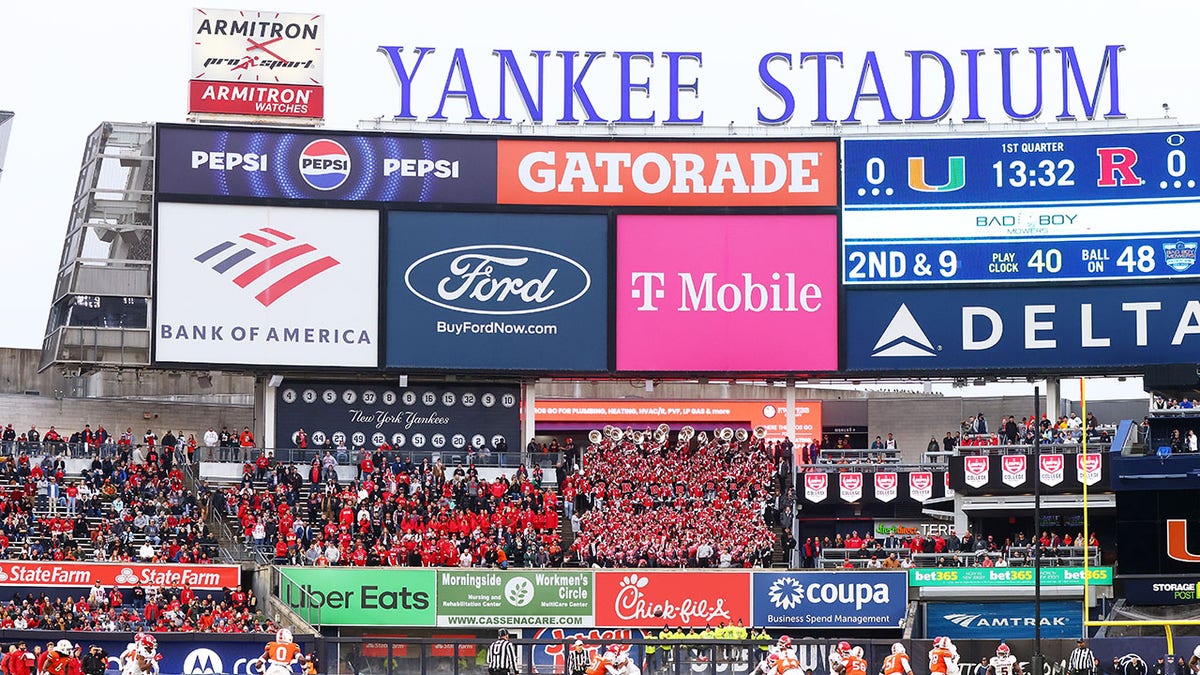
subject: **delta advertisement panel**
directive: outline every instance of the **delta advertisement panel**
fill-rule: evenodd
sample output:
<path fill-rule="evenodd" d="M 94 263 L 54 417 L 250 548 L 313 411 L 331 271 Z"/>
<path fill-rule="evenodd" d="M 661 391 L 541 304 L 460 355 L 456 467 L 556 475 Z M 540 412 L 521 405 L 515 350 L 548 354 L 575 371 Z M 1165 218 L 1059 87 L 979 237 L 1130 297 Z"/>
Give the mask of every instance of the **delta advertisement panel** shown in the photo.
<path fill-rule="evenodd" d="M 286 380 L 276 391 L 276 445 L 295 448 L 301 428 L 307 435 L 309 448 L 331 443 L 335 446 L 378 448 L 386 443 L 395 448 L 431 449 L 458 452 L 471 448 L 496 450 L 502 440 L 510 448 L 519 448 L 519 389 L 516 385 L 494 384 L 464 385 L 415 385 L 401 389 L 387 383 L 338 383 Z"/>
<path fill-rule="evenodd" d="M 595 592 L 592 571 L 544 570 L 536 571 L 465 570 L 442 569 L 437 572 L 437 622 L 439 626 L 593 626 Z"/>
<path fill-rule="evenodd" d="M 608 220 L 601 215 L 425 213 L 421 212 L 393 212 L 388 215 L 387 342 L 385 361 L 388 367 L 487 370 L 608 371 Z"/>
<path fill-rule="evenodd" d="M 834 371 L 838 368 L 837 339 L 838 298 L 836 269 L 837 223 L 834 215 L 622 215 L 617 218 L 616 341 L 617 370 L 628 371 L 755 371 L 759 372 Z"/>
<path fill-rule="evenodd" d="M 982 371 L 1037 368 L 1057 373 L 1082 368 L 1136 368 L 1147 364 L 1191 362 L 1200 347 L 1200 292 L 1194 283 L 1044 287 L 960 289 L 848 290 L 845 294 L 847 331 L 845 342 L 847 371 L 961 371 L 976 374 Z"/>
<path fill-rule="evenodd" d="M 758 142 L 503 140 L 498 140 L 497 202 L 503 204 L 541 204 L 619 206 L 799 206 L 832 207 L 837 206 L 838 150 L 837 141 Z"/>
<path fill-rule="evenodd" d="M 1038 624 L 1034 602 L 958 603 L 931 603 L 925 604 L 926 635 L 942 635 L 955 639 L 983 639 L 996 640 L 1029 639 L 1035 637 L 1035 628 Z M 1084 629 L 1078 601 L 1042 601 L 1040 609 L 1040 633 L 1042 638 L 1056 639 L 1078 637 Z"/>
<path fill-rule="evenodd" d="M 891 572 L 860 572 L 852 574 L 833 572 L 757 572 L 753 574 L 753 625 L 771 627 L 840 628 L 895 628 L 902 625 L 907 605 L 908 579 L 904 571 Z"/>
<path fill-rule="evenodd" d="M 156 162 L 158 194 L 319 201 L 445 203 L 495 203 L 496 193 L 496 148 L 494 140 L 390 135 L 371 135 L 317 131 L 248 130 L 210 127 L 177 127 L 159 124 Z"/>
<path fill-rule="evenodd" d="M 155 360 L 161 363 L 272 365 L 315 367 L 376 367 L 378 363 L 378 274 L 379 222 L 376 212 L 251 206 L 160 203 L 158 208 L 156 273 Z"/>
<path fill-rule="evenodd" d="M 436 570 L 408 568 L 316 568 L 289 567 L 281 569 L 280 599 L 310 623 L 325 625 L 435 626 Z"/>
<path fill-rule="evenodd" d="M 1195 264 L 1200 231 L 1191 213 L 1200 195 L 1199 130 L 1163 132 L 994 137 L 958 137 L 846 140 L 843 231 L 843 282 L 847 284 L 936 284 L 976 282 L 1034 282 L 1080 280 L 1154 279 L 1198 276 L 1200 267 Z"/>
<path fill-rule="evenodd" d="M 703 628 L 707 625 L 735 624 L 740 620 L 750 626 L 750 571 L 654 572 L 628 570 L 611 572 L 595 571 L 596 606 L 595 625 L 607 627 L 641 627 L 658 629 L 665 623 L 673 626 Z"/>

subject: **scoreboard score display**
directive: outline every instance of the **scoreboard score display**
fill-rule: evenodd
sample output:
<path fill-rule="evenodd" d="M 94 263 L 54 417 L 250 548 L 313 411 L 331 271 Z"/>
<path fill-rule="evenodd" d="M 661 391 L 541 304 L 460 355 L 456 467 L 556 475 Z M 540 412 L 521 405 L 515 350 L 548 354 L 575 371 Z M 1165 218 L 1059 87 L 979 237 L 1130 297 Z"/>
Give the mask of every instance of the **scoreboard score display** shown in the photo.
<path fill-rule="evenodd" d="M 1190 131 L 1068 134 L 1051 136 L 959 137 L 846 140 L 844 146 L 843 284 L 850 285 L 887 284 L 1020 283 L 1192 278 L 1200 274 L 1196 261 L 1200 224 L 1196 222 L 1193 201 L 1200 198 L 1200 132 Z"/>

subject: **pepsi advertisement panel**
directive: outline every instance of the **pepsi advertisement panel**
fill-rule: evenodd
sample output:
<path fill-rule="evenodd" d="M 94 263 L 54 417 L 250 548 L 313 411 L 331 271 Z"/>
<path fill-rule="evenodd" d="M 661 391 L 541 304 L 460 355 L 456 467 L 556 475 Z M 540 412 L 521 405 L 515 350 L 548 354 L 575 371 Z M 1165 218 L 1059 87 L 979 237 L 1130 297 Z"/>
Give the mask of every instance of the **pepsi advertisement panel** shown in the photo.
<path fill-rule="evenodd" d="M 210 127 L 179 127 L 158 125 L 157 168 L 157 194 L 294 200 L 495 204 L 496 198 L 496 144 L 494 140 L 358 134 L 315 131 L 242 130 Z"/>
<path fill-rule="evenodd" d="M 503 384 L 453 385 L 411 385 L 400 389 L 395 383 L 337 383 L 286 379 L 276 391 L 276 445 L 281 448 L 299 447 L 299 431 L 303 429 L 307 437 L 307 447 L 353 450 L 362 446 L 372 451 L 386 443 L 397 449 L 411 448 L 458 453 L 469 449 L 495 451 L 501 447 L 519 449 L 519 386 Z"/>
<path fill-rule="evenodd" d="M 1071 372 L 1079 369 L 1130 368 L 1153 364 L 1193 362 L 1200 347 L 1200 291 L 1195 284 L 1143 284 L 967 289 L 849 290 L 845 293 L 846 325 L 855 327 L 845 333 L 845 369 L 856 372 L 954 371 L 972 374 L 994 370 L 1038 369 L 1050 372 Z"/>
<path fill-rule="evenodd" d="M 770 629 L 780 627 L 833 628 L 899 628 L 904 618 L 908 596 L 908 579 L 905 571 L 869 572 L 855 570 L 850 572 L 756 572 L 752 574 L 753 625 Z"/>
<path fill-rule="evenodd" d="M 1123 203 L 1200 199 L 1200 129 L 1171 131 L 975 137 L 954 136 L 890 139 L 849 139 L 844 142 L 844 203 L 847 209 L 881 209 L 905 206 L 956 205 L 1004 205 L 1084 203 Z"/>
<path fill-rule="evenodd" d="M 608 220 L 602 215 L 433 213 L 429 212 L 391 212 L 388 221 L 388 240 L 386 367 L 451 370 L 510 370 L 564 372 L 600 372 L 608 369 Z"/>
<path fill-rule="evenodd" d="M 926 635 L 941 635 L 955 639 L 977 639 L 998 640 L 1031 639 L 1035 637 L 1036 615 L 1034 602 L 958 603 L 945 603 L 931 602 L 926 604 Z M 1077 637 L 1085 632 L 1079 603 L 1075 601 L 1041 601 L 1041 637 L 1053 639 Z"/>

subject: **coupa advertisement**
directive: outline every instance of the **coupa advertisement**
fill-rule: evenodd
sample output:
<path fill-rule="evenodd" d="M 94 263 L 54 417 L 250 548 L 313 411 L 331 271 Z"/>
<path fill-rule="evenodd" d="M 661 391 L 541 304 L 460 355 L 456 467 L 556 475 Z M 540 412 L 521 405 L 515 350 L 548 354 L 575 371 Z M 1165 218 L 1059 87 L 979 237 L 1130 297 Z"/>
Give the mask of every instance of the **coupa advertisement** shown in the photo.
<path fill-rule="evenodd" d="M 301 429 L 306 432 L 308 448 L 330 447 L 351 450 L 360 447 L 374 449 L 386 443 L 395 448 L 429 449 L 449 453 L 465 453 L 471 448 L 495 451 L 502 441 L 514 451 L 519 449 L 519 388 L 514 385 L 492 384 L 466 385 L 412 385 L 401 389 L 393 383 L 335 383 L 287 379 L 276 391 L 276 443 L 278 447 L 296 447 Z"/>
<path fill-rule="evenodd" d="M 838 370 L 837 217 L 830 215 L 795 216 L 775 215 L 621 215 L 617 222 L 617 272 L 615 296 L 617 310 L 616 353 L 618 371 L 724 371 L 793 372 Z"/>
<path fill-rule="evenodd" d="M 387 344 L 385 360 L 387 367 L 486 370 L 602 371 L 608 370 L 608 217 L 599 215 L 427 213 L 423 212 L 391 212 L 388 217 Z"/>
<path fill-rule="evenodd" d="M 371 135 L 315 131 L 240 130 L 224 128 L 158 125 L 157 164 L 159 194 L 327 201 L 495 203 L 496 144 L 494 140 Z"/>
<path fill-rule="evenodd" d="M 851 626 L 866 628 L 900 628 L 906 610 L 908 585 L 907 576 L 903 571 L 892 572 L 859 572 L 851 574 L 824 572 L 757 573 L 753 575 L 753 625 L 768 627 L 841 628 Z"/>

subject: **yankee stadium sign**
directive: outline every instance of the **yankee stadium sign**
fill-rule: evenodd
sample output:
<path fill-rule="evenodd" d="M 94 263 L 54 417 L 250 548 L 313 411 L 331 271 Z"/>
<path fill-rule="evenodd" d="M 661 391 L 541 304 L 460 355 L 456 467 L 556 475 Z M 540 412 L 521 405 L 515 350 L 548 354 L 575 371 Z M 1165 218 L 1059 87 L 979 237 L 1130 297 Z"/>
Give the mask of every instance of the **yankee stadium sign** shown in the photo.
<path fill-rule="evenodd" d="M 741 96 L 701 77 L 706 54 L 699 50 L 663 51 L 652 50 L 606 51 L 496 48 L 489 51 L 407 45 L 379 45 L 400 87 L 397 120 L 548 123 L 704 125 L 706 96 L 744 99 L 743 119 L 753 115 L 759 125 L 789 125 L 813 110 L 812 125 L 937 122 L 953 114 L 963 122 L 1028 121 L 1052 114 L 1058 120 L 1123 119 L 1119 87 L 1119 57 L 1126 46 L 1117 44 L 1077 50 L 1075 46 L 985 47 L 971 44 L 956 50 L 907 49 L 901 52 L 773 51 L 756 56 L 756 69 L 742 74 L 742 79 L 758 78 L 759 96 Z M 984 111 L 999 107 L 1008 120 L 989 119 Z M 709 67 L 720 67 L 719 58 L 709 57 Z"/>

